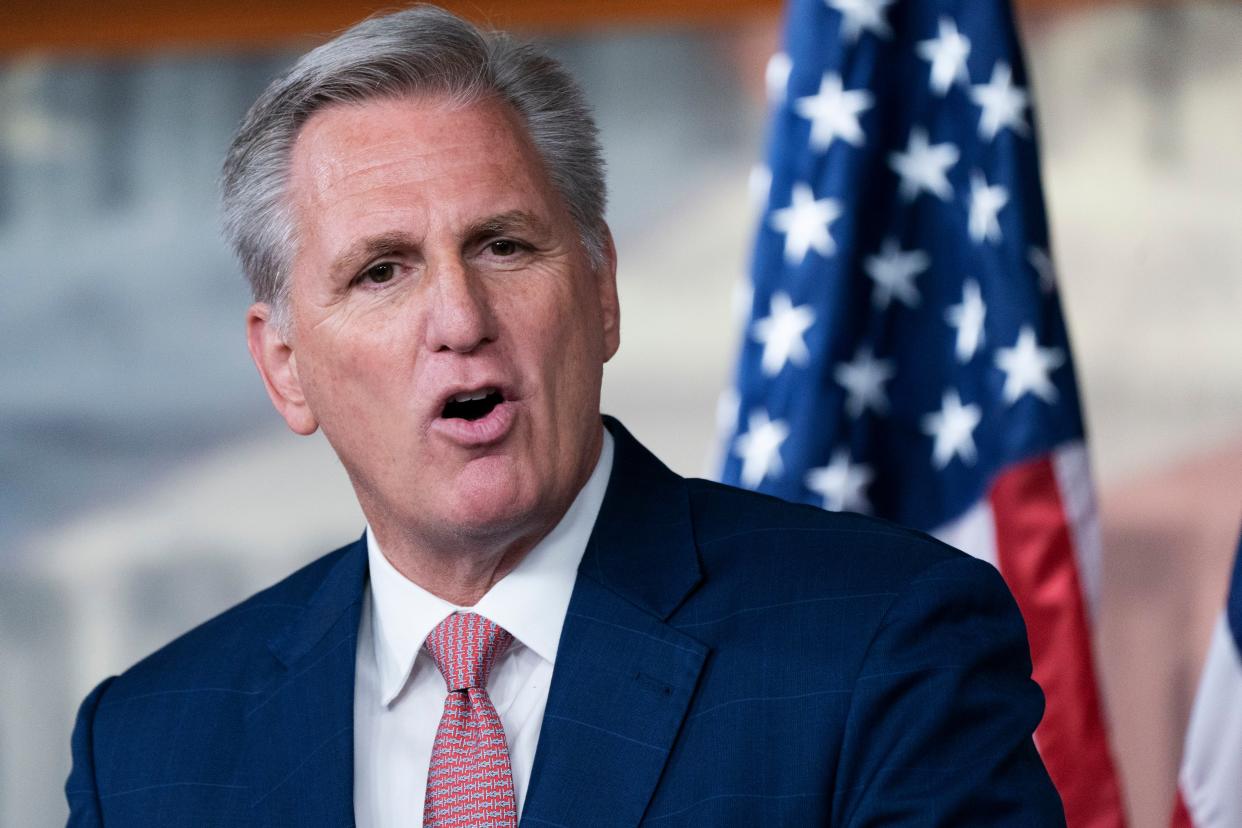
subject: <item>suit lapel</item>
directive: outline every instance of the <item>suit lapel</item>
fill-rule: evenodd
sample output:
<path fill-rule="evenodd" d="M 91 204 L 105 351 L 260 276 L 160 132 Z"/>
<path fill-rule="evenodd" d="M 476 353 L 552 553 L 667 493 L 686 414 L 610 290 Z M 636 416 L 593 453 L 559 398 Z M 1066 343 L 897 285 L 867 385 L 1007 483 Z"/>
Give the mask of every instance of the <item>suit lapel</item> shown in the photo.
<path fill-rule="evenodd" d="M 608 490 L 580 568 L 564 627 L 522 819 L 522 825 L 565 825 L 632 826 L 639 823 L 653 794 L 690 703 L 708 651 L 705 646 L 664 622 L 701 580 L 684 481 L 661 464 L 611 418 L 605 419 L 617 445 Z"/>
<path fill-rule="evenodd" d="M 281 666 L 272 682 L 247 713 L 246 727 L 255 790 L 254 811 L 257 824 L 322 825 L 353 825 L 353 708 L 356 638 L 366 570 L 366 541 L 361 540 L 346 549 L 308 602 L 304 612 L 268 645 Z"/>

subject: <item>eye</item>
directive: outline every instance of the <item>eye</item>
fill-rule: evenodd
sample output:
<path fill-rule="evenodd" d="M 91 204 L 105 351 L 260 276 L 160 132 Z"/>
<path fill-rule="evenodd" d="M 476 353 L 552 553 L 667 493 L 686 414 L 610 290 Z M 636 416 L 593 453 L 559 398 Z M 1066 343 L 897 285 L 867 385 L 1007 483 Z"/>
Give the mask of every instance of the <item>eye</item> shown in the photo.
<path fill-rule="evenodd" d="M 506 257 L 511 256 L 518 252 L 519 248 L 517 243 L 508 239 L 499 239 L 488 243 L 488 250 L 494 255 L 501 257 Z"/>
<path fill-rule="evenodd" d="M 363 272 L 360 277 L 360 281 L 368 281 L 374 284 L 382 284 L 390 281 L 395 275 L 395 264 L 386 262 L 374 265 Z"/>

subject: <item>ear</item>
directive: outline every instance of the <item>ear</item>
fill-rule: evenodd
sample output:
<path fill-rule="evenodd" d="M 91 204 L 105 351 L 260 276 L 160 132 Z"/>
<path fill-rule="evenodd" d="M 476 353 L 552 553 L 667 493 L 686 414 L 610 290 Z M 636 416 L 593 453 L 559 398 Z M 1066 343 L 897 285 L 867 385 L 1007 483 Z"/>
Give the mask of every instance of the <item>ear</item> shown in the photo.
<path fill-rule="evenodd" d="M 604 262 L 597 268 L 597 281 L 605 346 L 604 361 L 606 362 L 614 356 L 620 346 L 620 311 L 616 280 L 617 256 L 614 242 L 609 228 L 604 226 Z"/>
<path fill-rule="evenodd" d="M 259 371 L 273 405 L 285 420 L 291 430 L 301 435 L 310 435 L 318 429 L 318 422 L 308 407 L 298 375 L 296 357 L 293 346 L 287 342 L 285 336 L 274 322 L 271 306 L 260 302 L 252 305 L 247 312 L 247 340 L 250 353 Z"/>

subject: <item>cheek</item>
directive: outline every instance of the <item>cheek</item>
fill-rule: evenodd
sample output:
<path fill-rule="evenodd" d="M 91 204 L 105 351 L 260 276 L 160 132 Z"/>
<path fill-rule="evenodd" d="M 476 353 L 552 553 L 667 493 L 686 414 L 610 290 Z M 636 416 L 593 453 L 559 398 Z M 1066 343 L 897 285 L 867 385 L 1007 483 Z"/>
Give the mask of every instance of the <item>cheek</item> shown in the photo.
<path fill-rule="evenodd" d="M 373 336 L 342 331 L 341 335 L 318 340 L 307 361 L 309 368 L 308 398 L 313 408 L 317 406 L 324 410 L 315 412 L 328 427 L 346 419 L 361 426 L 381 417 L 383 412 L 391 411 L 400 391 L 402 343 L 393 337 Z"/>
<path fill-rule="evenodd" d="M 552 407 L 552 419 L 556 424 L 557 440 L 571 446 L 577 442 L 583 429 L 591 428 L 598 418 L 600 385 L 602 380 L 602 358 L 599 333 L 581 320 L 572 320 L 558 325 L 555 335 L 548 340 L 549 387 L 555 389 L 549 401 Z"/>
<path fill-rule="evenodd" d="M 550 387 L 556 388 L 556 402 L 569 396 L 581 398 L 593 372 L 591 366 L 600 361 L 599 356 L 598 336 L 592 335 L 590 321 L 574 314 L 582 314 L 580 309 L 562 311 L 530 328 L 526 336 L 526 346 L 537 353 L 541 371 Z"/>

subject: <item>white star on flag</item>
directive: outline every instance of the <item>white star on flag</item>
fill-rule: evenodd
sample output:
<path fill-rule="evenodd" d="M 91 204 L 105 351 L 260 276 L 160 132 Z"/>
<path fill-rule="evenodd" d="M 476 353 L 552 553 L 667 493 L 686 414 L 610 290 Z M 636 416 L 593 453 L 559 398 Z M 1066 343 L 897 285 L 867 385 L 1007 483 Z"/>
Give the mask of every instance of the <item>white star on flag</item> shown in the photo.
<path fill-rule="evenodd" d="M 1061 348 L 1040 348 L 1033 328 L 1025 324 L 1021 329 L 1016 344 L 1011 348 L 999 348 L 995 358 L 996 366 L 1006 373 L 1003 395 L 1006 402 L 1012 404 L 1028 392 L 1033 394 L 1050 405 L 1057 399 L 1058 393 L 1049 376 L 1052 371 L 1064 364 L 1066 356 Z"/>
<path fill-rule="evenodd" d="M 912 129 L 906 153 L 894 152 L 889 155 L 889 166 L 901 177 L 900 192 L 905 201 L 913 201 L 921 191 L 927 191 L 948 202 L 954 192 L 947 178 L 947 172 L 961 157 L 958 148 L 949 142 L 930 146 L 927 130 L 919 127 Z"/>
<path fill-rule="evenodd" d="M 752 337 L 764 346 L 761 367 L 764 374 L 771 377 L 778 375 L 788 361 L 796 365 L 806 365 L 810 355 L 803 337 L 806 331 L 815 323 L 814 308 L 808 304 L 795 307 L 787 293 L 779 291 L 771 296 L 769 316 L 755 321 L 752 328 Z"/>
<path fill-rule="evenodd" d="M 842 448 L 835 450 L 828 466 L 809 469 L 805 478 L 806 487 L 823 498 L 823 508 L 827 510 L 865 512 L 869 511 L 869 503 L 862 490 L 874 479 L 874 473 L 865 463 L 851 464 L 848 450 Z"/>
<path fill-rule="evenodd" d="M 777 106 L 784 102 L 787 92 L 788 82 L 793 66 L 790 56 L 783 52 L 776 52 L 769 58 L 765 71 L 765 84 L 767 97 L 770 105 Z"/>
<path fill-rule="evenodd" d="M 956 455 L 966 464 L 971 465 L 976 461 L 976 449 L 972 434 L 982 419 L 982 409 L 976 404 L 963 405 L 957 390 L 949 388 L 943 393 L 941 410 L 924 415 L 922 422 L 923 431 L 934 438 L 933 463 L 938 470 L 943 470 Z"/>
<path fill-rule="evenodd" d="M 978 243 L 985 241 L 996 243 L 1001 242 L 1002 234 L 997 216 L 999 212 L 1009 201 L 1008 190 L 1000 185 L 989 186 L 983 174 L 977 170 L 972 173 L 968 228 L 971 239 Z"/>
<path fill-rule="evenodd" d="M 965 364 L 972 359 L 983 340 L 983 328 L 986 315 L 986 307 L 982 299 L 978 282 L 972 279 L 966 279 L 963 285 L 963 295 L 961 303 L 948 308 L 944 314 L 948 323 L 957 330 L 955 353 L 959 362 Z"/>
<path fill-rule="evenodd" d="M 1028 253 L 1028 260 L 1037 273 L 1041 290 L 1046 293 L 1054 292 L 1056 286 L 1055 277 L 1055 269 L 1049 253 L 1045 249 L 1035 246 L 1030 246 Z"/>
<path fill-rule="evenodd" d="M 789 427 L 783 420 L 771 421 L 765 409 L 757 409 L 749 415 L 747 432 L 736 439 L 734 454 L 742 459 L 740 480 L 744 486 L 753 489 L 769 476 L 782 474 L 783 466 L 779 451 L 789 434 Z"/>
<path fill-rule="evenodd" d="M 936 94 L 944 96 L 956 80 L 966 86 L 970 82 L 967 70 L 967 59 L 971 50 L 970 40 L 958 31 L 955 23 L 951 18 L 942 16 L 939 20 L 939 30 L 936 38 L 918 42 L 917 49 L 919 56 L 931 62 L 930 87 Z"/>
<path fill-rule="evenodd" d="M 861 416 L 868 408 L 881 415 L 887 413 L 888 401 L 884 384 L 895 375 L 894 361 L 876 359 L 870 347 L 865 345 L 859 347 L 852 361 L 839 363 L 834 372 L 834 379 L 847 390 L 845 410 L 853 419 Z"/>
<path fill-rule="evenodd" d="M 863 145 L 865 137 L 859 122 L 859 115 L 873 105 L 873 96 L 865 90 L 844 91 L 842 77 L 834 72 L 827 72 L 822 75 L 820 87 L 816 95 L 796 99 L 793 107 L 797 114 L 811 121 L 810 147 L 818 152 L 826 151 L 838 137 L 857 148 Z"/>
<path fill-rule="evenodd" d="M 867 30 L 882 38 L 891 38 L 892 32 L 885 15 L 886 9 L 896 0 L 825 0 L 828 7 L 838 11 L 843 15 L 841 30 L 842 39 L 851 42 L 855 41 L 863 30 Z"/>
<path fill-rule="evenodd" d="M 829 198 L 815 200 L 811 186 L 800 182 L 793 185 L 791 206 L 771 212 L 770 223 L 773 229 L 785 235 L 785 259 L 791 266 L 803 263 L 808 250 L 813 249 L 825 258 L 831 257 L 835 252 L 836 246 L 828 227 L 842 215 L 842 208 L 839 201 Z"/>
<path fill-rule="evenodd" d="M 990 82 L 973 86 L 970 93 L 972 100 L 982 108 L 979 125 L 979 136 L 991 141 L 1001 129 L 1008 127 L 1018 134 L 1025 136 L 1029 130 L 1024 111 L 1030 100 L 1026 91 L 1012 84 L 1012 70 L 1008 63 L 999 60 L 994 66 Z"/>
<path fill-rule="evenodd" d="M 920 295 L 913 279 L 930 266 L 930 256 L 919 250 L 901 251 L 896 240 L 890 237 L 884 241 L 880 254 L 867 257 L 863 267 L 875 284 L 872 296 L 873 305 L 880 310 L 886 309 L 894 297 L 910 308 L 916 308 L 920 301 Z"/>

